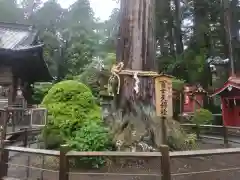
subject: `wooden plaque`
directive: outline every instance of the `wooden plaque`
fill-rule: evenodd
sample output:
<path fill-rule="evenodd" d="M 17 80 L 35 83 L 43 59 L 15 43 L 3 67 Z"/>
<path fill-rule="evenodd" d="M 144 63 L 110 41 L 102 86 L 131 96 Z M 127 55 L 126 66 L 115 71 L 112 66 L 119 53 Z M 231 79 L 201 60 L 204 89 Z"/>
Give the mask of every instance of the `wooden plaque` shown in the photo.
<path fill-rule="evenodd" d="M 172 77 L 166 75 L 161 75 L 155 78 L 155 85 L 156 103 L 156 112 L 157 116 L 161 116 L 172 117 L 173 115 L 173 105 L 172 98 L 173 94 L 172 89 Z"/>

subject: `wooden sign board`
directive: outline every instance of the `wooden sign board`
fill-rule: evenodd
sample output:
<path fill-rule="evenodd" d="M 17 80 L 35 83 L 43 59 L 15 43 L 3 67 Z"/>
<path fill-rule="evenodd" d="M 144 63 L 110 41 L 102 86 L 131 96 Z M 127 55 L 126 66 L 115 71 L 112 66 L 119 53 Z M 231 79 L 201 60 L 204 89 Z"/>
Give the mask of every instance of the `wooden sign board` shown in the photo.
<path fill-rule="evenodd" d="M 32 109 L 31 112 L 31 126 L 44 126 L 46 125 L 47 117 L 47 109 L 45 108 L 34 108 L 36 109 Z"/>
<path fill-rule="evenodd" d="M 155 78 L 155 86 L 156 104 L 156 112 L 157 116 L 161 116 L 172 117 L 173 115 L 173 102 L 172 98 L 173 96 L 172 85 L 172 81 L 173 77 L 172 76 L 164 75 L 160 75 L 156 77 Z"/>

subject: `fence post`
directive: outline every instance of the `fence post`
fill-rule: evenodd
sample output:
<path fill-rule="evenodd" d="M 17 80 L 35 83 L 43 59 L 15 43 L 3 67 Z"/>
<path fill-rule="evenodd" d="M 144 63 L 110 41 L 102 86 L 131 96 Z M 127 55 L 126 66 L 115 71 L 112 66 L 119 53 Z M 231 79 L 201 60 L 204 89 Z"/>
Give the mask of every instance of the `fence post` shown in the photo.
<path fill-rule="evenodd" d="M 9 155 L 9 151 L 7 150 L 3 150 L 5 149 L 1 150 L 1 155 L 0 170 L 0 179 L 4 178 L 3 177 L 7 176 L 8 170 L 8 166 L 7 162 L 8 164 Z"/>
<path fill-rule="evenodd" d="M 197 139 L 200 139 L 200 127 L 197 123 L 195 127 L 196 129 L 196 133 Z"/>
<path fill-rule="evenodd" d="M 24 128 L 24 133 L 23 146 L 26 147 L 28 146 L 28 129 L 26 128 Z"/>
<path fill-rule="evenodd" d="M 162 155 L 161 160 L 161 169 L 162 179 L 165 180 L 171 180 L 171 172 L 170 163 L 169 148 L 167 145 L 162 145 L 161 147 L 160 145 L 160 150 Z"/>
<path fill-rule="evenodd" d="M 8 164 L 7 164 L 8 162 L 9 154 L 8 150 L 3 149 L 5 148 L 5 147 L 6 130 L 7 126 L 8 114 L 8 112 L 5 108 L 3 116 L 3 127 L 2 125 L 0 132 L 1 130 L 0 141 L 1 139 L 0 146 L 1 146 L 0 149 L 0 179 L 1 179 L 5 176 L 7 176 L 8 168 Z"/>
<path fill-rule="evenodd" d="M 162 130 L 161 128 L 162 132 L 162 144 L 166 145 L 167 143 L 167 133 L 166 122 L 166 118 L 167 117 L 163 116 L 161 118 L 161 122 Z"/>
<path fill-rule="evenodd" d="M 60 156 L 59 171 L 59 180 L 68 180 L 69 178 L 69 161 L 66 155 L 66 153 L 67 153 L 69 149 L 68 145 L 62 145 L 60 149 Z"/>
<path fill-rule="evenodd" d="M 224 124 L 223 126 L 223 130 L 222 128 L 224 141 L 224 145 L 227 149 L 229 147 L 228 140 L 228 130 L 226 126 Z"/>

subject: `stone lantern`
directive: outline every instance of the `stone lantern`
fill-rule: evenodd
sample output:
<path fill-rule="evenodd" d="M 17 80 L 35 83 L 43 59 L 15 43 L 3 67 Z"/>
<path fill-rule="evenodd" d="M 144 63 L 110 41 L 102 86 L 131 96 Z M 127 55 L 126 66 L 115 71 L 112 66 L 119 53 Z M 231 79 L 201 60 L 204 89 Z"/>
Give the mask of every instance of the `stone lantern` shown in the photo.
<path fill-rule="evenodd" d="M 111 96 L 106 93 L 100 93 L 101 100 L 100 102 L 102 109 L 102 116 L 104 120 L 107 116 L 109 116 L 110 115 L 112 107 L 113 103 L 112 105 L 113 100 L 113 96 Z"/>
<path fill-rule="evenodd" d="M 23 93 L 21 87 L 18 87 L 16 93 L 16 105 L 23 108 L 26 108 L 27 106 L 25 99 L 23 95 Z"/>

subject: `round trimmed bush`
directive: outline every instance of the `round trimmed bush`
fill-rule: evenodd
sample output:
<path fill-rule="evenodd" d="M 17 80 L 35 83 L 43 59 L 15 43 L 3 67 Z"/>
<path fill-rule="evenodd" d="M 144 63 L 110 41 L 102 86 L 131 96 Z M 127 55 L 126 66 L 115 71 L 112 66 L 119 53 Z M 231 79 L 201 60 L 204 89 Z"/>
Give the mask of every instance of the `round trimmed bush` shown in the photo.
<path fill-rule="evenodd" d="M 71 80 L 66 80 L 68 81 L 63 81 L 56 84 L 48 91 L 48 93 L 43 100 L 42 105 L 48 109 L 48 122 L 44 129 L 42 134 L 42 138 L 45 143 L 45 147 L 48 149 L 57 149 L 63 144 L 68 144 L 72 150 L 83 151 L 102 151 L 107 150 L 111 148 L 111 137 L 108 130 L 104 126 L 104 124 L 101 119 L 101 112 L 100 107 L 96 104 L 95 99 L 90 89 L 85 85 L 77 81 Z M 92 166 L 97 167 L 103 163 L 103 159 L 95 158 L 86 158 L 84 159 L 80 159 L 80 162 L 89 164 Z M 79 163 L 79 160 L 75 161 Z"/>
<path fill-rule="evenodd" d="M 50 121 L 53 121 L 61 126 L 67 125 L 71 122 L 72 123 L 77 120 L 77 121 L 96 120 L 100 120 L 101 114 L 100 107 L 95 103 L 95 99 L 90 90 L 87 86 L 79 82 L 71 80 L 63 81 L 53 86 L 43 100 L 42 104 L 47 108 L 50 116 Z"/>
<path fill-rule="evenodd" d="M 48 93 L 43 100 L 42 105 L 48 109 L 48 123 L 43 132 L 43 138 L 45 139 L 45 143 L 47 148 L 58 148 L 61 144 L 65 142 L 70 138 L 74 137 L 77 131 L 81 128 L 83 123 L 87 121 L 101 121 L 101 111 L 99 106 L 95 102 L 94 96 L 92 94 L 90 89 L 85 85 L 77 81 L 69 80 L 67 81 L 63 81 L 56 84 L 50 89 Z"/>

